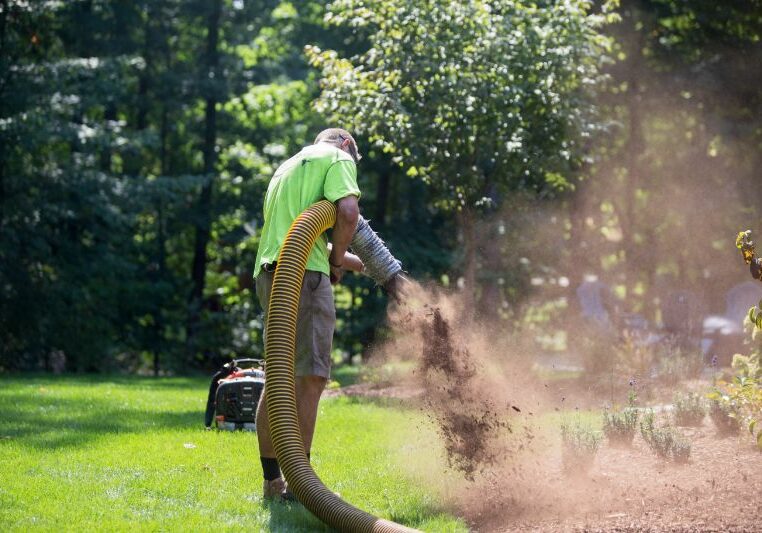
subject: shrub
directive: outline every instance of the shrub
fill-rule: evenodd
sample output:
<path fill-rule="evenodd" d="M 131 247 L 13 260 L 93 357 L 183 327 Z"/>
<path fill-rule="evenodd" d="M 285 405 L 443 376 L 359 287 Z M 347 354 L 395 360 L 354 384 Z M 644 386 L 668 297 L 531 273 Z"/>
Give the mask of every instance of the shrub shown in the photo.
<path fill-rule="evenodd" d="M 706 413 L 704 401 L 702 397 L 696 393 L 691 393 L 681 394 L 679 393 L 674 396 L 673 405 L 674 406 L 673 415 L 675 425 L 680 426 L 700 426 Z"/>
<path fill-rule="evenodd" d="M 667 460 L 672 460 L 679 463 L 684 463 L 689 460 L 691 451 L 691 443 L 675 429 L 669 426 L 663 427 L 656 427 L 654 413 L 650 409 L 644 416 L 640 424 L 641 435 L 649 447 L 657 456 Z"/>
<path fill-rule="evenodd" d="M 718 435 L 723 436 L 738 435 L 740 428 L 740 423 L 738 419 L 738 414 L 734 404 L 729 401 L 723 401 L 720 399 L 716 399 L 710 402 L 709 414 L 712 421 L 715 426 Z"/>
<path fill-rule="evenodd" d="M 689 461 L 691 452 L 691 445 L 690 441 L 675 432 L 676 438 L 673 436 L 672 447 L 672 459 L 678 463 L 686 463 Z"/>
<path fill-rule="evenodd" d="M 561 425 L 562 445 L 562 459 L 564 471 L 568 473 L 578 472 L 583 473 L 589 470 L 593 463 L 596 454 L 600 445 L 601 438 L 598 432 L 586 426 L 576 423 Z"/>
<path fill-rule="evenodd" d="M 604 411 L 603 416 L 603 431 L 610 444 L 616 446 L 631 446 L 637 428 L 638 416 L 638 411 L 634 406 L 635 396 L 631 393 L 628 407 L 620 411 Z"/>
<path fill-rule="evenodd" d="M 750 331 L 749 344 L 752 352 L 747 356 L 739 354 L 734 355 L 732 363 L 734 374 L 731 381 L 717 380 L 714 389 L 708 396 L 712 402 L 712 419 L 721 435 L 737 433 L 741 427 L 746 428 L 755 440 L 758 447 L 762 451 L 762 390 L 762 312 L 757 306 L 751 309 L 744 326 Z"/>
<path fill-rule="evenodd" d="M 699 351 L 685 351 L 678 348 L 666 354 L 662 354 L 658 364 L 657 375 L 662 382 L 668 385 L 674 385 L 687 379 L 694 379 L 699 377 L 704 367 L 703 354 Z"/>

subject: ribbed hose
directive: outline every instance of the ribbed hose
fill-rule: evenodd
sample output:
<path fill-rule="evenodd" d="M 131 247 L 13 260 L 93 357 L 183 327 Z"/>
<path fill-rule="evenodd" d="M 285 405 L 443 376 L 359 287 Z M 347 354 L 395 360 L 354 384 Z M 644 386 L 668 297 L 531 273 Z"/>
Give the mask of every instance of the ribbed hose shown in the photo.
<path fill-rule="evenodd" d="M 308 257 L 316 239 L 335 224 L 336 209 L 333 203 L 323 200 L 306 209 L 293 223 L 286 237 L 279 255 L 270 297 L 266 330 L 266 379 L 265 394 L 271 436 L 278 461 L 291 490 L 302 504 L 326 524 L 340 531 L 357 532 L 386 532 L 415 531 L 398 524 L 375 517 L 350 505 L 328 490 L 314 472 L 306 456 L 298 422 L 295 393 L 294 360 L 297 316 L 302 282 Z"/>
<path fill-rule="evenodd" d="M 365 266 L 365 274 L 378 284 L 382 286 L 392 278 L 402 272 L 402 267 L 400 263 L 390 252 L 381 238 L 373 231 L 368 223 L 363 217 L 359 215 L 356 231 L 351 243 L 352 250 L 363 262 Z"/>

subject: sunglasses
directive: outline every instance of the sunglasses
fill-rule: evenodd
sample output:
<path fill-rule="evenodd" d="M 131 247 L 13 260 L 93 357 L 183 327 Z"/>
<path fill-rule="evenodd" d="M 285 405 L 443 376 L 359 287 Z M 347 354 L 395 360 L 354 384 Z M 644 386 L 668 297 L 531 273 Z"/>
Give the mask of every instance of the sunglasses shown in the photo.
<path fill-rule="evenodd" d="M 348 140 L 350 141 L 349 146 L 349 151 L 351 156 L 356 164 L 363 158 L 358 152 L 356 148 L 356 145 L 354 141 L 340 134 L 338 136 L 342 141 Z"/>

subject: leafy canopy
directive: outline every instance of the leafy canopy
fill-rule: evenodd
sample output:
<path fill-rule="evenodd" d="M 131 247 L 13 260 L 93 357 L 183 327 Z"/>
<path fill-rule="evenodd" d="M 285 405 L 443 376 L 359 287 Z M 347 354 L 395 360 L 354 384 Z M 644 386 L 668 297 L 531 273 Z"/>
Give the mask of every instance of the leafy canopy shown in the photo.
<path fill-rule="evenodd" d="M 323 71 L 322 93 L 316 104 L 318 110 L 349 126 L 393 154 L 411 177 L 419 176 L 433 188 L 440 207 L 451 209 L 487 207 L 508 190 L 525 189 L 548 192 L 569 187 L 568 173 L 579 161 L 582 139 L 589 137 L 599 126 L 590 117 L 595 111 L 588 96 L 603 79 L 600 69 L 612 42 L 599 29 L 613 18 L 611 1 L 604 4 L 601 14 L 592 14 L 590 2 L 577 0 L 539 4 L 500 0 L 466 2 L 413 0 L 338 0 L 330 6 L 325 20 L 367 35 L 369 48 L 351 58 L 341 57 L 336 51 L 306 47 L 312 63 Z"/>

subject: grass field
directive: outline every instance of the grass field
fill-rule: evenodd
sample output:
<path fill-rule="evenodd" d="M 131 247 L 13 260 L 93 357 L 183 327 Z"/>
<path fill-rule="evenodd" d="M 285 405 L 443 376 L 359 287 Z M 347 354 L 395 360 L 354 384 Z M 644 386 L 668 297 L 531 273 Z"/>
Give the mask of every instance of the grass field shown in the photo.
<path fill-rule="evenodd" d="M 202 422 L 207 384 L 205 379 L 172 378 L 74 377 L 33 376 L 29 377 L 0 377 L 0 531 L 56 530 L 161 531 L 250 530 L 307 531 L 327 529 L 300 505 L 266 504 L 261 501 L 261 472 L 255 434 L 204 431 Z M 418 413 L 370 401 L 336 398 L 323 400 L 313 452 L 313 466 L 327 485 L 348 501 L 372 513 L 427 531 L 466 531 L 466 525 L 446 511 L 447 487 L 422 473 L 437 470 L 439 450 L 431 445 L 431 430 Z"/>

